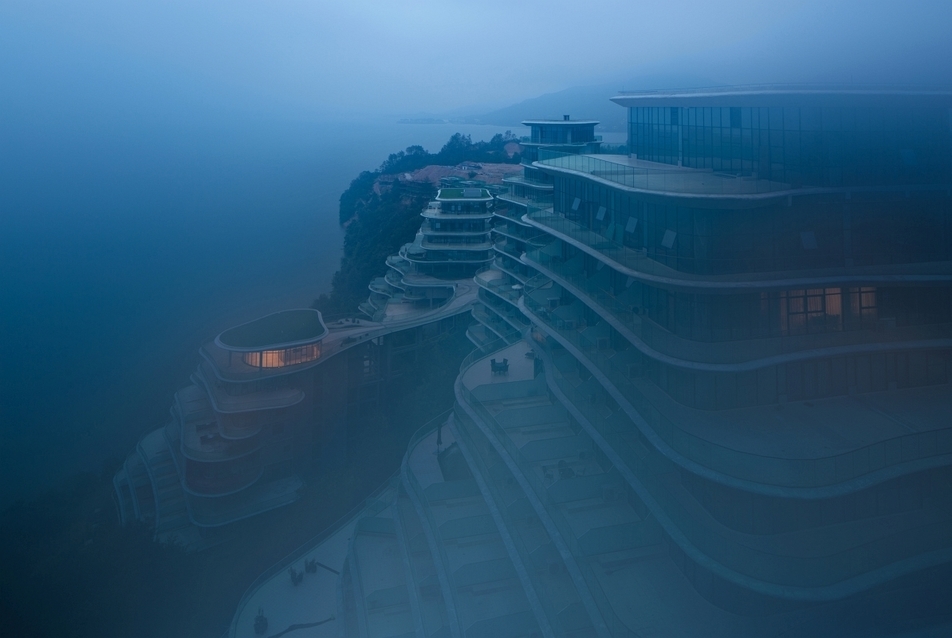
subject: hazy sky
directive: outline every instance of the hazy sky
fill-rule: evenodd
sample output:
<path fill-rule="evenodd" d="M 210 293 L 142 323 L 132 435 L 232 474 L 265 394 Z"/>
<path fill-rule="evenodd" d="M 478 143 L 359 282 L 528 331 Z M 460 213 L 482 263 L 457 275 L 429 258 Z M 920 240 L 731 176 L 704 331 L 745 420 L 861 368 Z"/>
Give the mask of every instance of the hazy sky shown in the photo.
<path fill-rule="evenodd" d="M 487 0 L 349 1 L 259 0 L 200 1 L 196 0 L 3 0 L 0 4 L 0 106 L 31 110 L 56 105 L 114 109 L 234 108 L 310 115 L 345 112 L 418 113 L 501 106 L 575 85 L 616 82 L 621 89 L 643 77 L 690 76 L 717 83 L 822 81 L 950 84 L 952 1 L 816 0 L 756 1 L 748 0 L 617 0 L 589 1 Z"/>

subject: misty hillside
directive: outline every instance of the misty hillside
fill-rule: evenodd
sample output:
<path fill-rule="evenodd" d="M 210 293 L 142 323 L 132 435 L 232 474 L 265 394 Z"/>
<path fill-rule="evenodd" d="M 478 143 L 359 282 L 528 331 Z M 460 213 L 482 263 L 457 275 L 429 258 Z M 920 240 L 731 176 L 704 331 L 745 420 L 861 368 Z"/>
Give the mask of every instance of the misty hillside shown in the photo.
<path fill-rule="evenodd" d="M 561 119 L 566 113 L 574 119 L 593 119 L 599 121 L 598 131 L 626 131 L 625 118 L 627 111 L 609 100 L 624 90 L 644 90 L 712 86 L 718 83 L 708 78 L 678 74 L 658 75 L 646 75 L 632 79 L 615 81 L 603 84 L 574 87 L 528 99 L 512 105 L 480 115 L 458 118 L 459 122 L 511 126 L 516 126 L 526 119 Z"/>
<path fill-rule="evenodd" d="M 612 102 L 610 98 L 618 94 L 620 87 L 613 84 L 608 85 L 575 87 L 529 99 L 485 114 L 463 118 L 465 122 L 497 125 L 502 126 L 518 126 L 522 120 L 535 118 L 560 119 L 567 113 L 574 119 L 594 119 L 600 122 L 599 129 L 609 131 L 625 131 L 625 110 Z"/>

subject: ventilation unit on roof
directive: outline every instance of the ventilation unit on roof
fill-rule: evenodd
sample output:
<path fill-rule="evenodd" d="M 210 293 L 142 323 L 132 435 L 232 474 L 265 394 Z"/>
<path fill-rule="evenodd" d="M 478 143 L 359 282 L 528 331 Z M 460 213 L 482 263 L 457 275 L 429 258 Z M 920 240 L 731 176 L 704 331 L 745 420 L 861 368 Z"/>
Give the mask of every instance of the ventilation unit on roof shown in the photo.
<path fill-rule="evenodd" d="M 462 192 L 464 198 L 480 198 L 482 194 L 481 189 L 477 188 L 464 188 Z"/>

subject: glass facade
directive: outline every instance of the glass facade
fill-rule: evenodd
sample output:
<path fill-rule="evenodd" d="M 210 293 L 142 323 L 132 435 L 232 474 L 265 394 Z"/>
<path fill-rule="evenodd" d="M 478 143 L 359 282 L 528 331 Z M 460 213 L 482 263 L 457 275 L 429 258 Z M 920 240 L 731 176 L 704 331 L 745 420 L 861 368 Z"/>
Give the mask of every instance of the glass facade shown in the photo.
<path fill-rule="evenodd" d="M 320 357 L 321 349 L 321 343 L 316 343 L 292 348 L 244 353 L 243 358 L 244 363 L 250 366 L 260 368 L 278 368 L 313 361 Z"/>
<path fill-rule="evenodd" d="M 952 290 L 949 286 L 908 288 L 840 287 L 783 290 L 748 294 L 722 295 L 705 295 L 671 291 L 634 282 L 627 298 L 640 301 L 651 321 L 682 338 L 706 342 L 727 341 L 874 329 L 883 321 L 894 327 L 940 324 L 952 321 Z"/>
<path fill-rule="evenodd" d="M 646 160 L 780 181 L 794 185 L 831 186 L 862 185 L 887 183 L 918 184 L 949 183 L 952 160 L 949 132 L 950 112 L 945 108 L 735 107 L 636 107 L 629 109 L 629 137 L 631 152 Z"/>
<path fill-rule="evenodd" d="M 569 124 L 565 121 L 556 121 L 549 124 L 532 124 L 530 140 L 535 144 L 555 145 L 566 144 L 581 144 L 595 141 L 594 128 L 592 123 Z"/>
<path fill-rule="evenodd" d="M 628 372 L 649 381 L 685 407 L 720 410 L 760 405 L 947 382 L 951 369 L 947 347 L 902 349 L 901 341 L 947 340 L 952 324 L 952 284 L 939 273 L 932 283 L 902 282 L 911 268 L 945 274 L 952 259 L 952 118 L 947 108 L 759 107 L 630 107 L 630 147 L 636 156 L 569 156 L 542 150 L 535 166 L 553 175 L 552 211 L 539 206 L 528 215 L 544 230 L 557 232 L 558 241 L 527 256 L 547 273 L 573 285 L 553 294 L 557 304 L 539 310 L 553 313 L 553 328 L 592 351 L 614 350 L 630 364 Z M 862 272 L 897 277 L 890 285 L 837 282 L 837 276 Z M 871 352 L 885 340 L 898 344 L 889 352 Z M 628 332 L 617 330 L 608 317 L 626 324 Z"/>
<path fill-rule="evenodd" d="M 633 249 L 645 249 L 649 258 L 680 272 L 710 275 L 948 260 L 952 258 L 952 199 L 946 190 L 921 192 L 872 192 L 832 195 L 814 194 L 749 203 L 715 206 L 708 204 L 686 205 L 679 200 L 629 192 L 597 181 L 555 173 L 553 211 L 604 237 L 606 242 Z"/>

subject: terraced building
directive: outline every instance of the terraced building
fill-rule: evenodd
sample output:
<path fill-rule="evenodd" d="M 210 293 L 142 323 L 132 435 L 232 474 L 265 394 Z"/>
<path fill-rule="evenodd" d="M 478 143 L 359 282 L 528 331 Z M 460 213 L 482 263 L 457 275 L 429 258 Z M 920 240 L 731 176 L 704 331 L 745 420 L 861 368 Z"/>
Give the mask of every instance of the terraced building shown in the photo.
<path fill-rule="evenodd" d="M 312 635 L 377 636 L 744 636 L 942 635 L 952 629 L 952 388 L 952 92 L 745 87 L 715 90 L 623 94 L 613 100 L 629 110 L 629 156 L 567 153 L 542 147 L 531 167 L 552 181 L 552 203 L 528 202 L 520 224 L 539 233 L 514 258 L 529 270 L 510 300 L 527 326 L 519 335 L 501 334 L 464 362 L 456 384 L 456 403 L 445 423 L 427 425 L 413 438 L 399 473 L 358 513 L 280 566 L 315 557 L 328 567 L 296 589 L 282 572 L 254 586 L 237 612 L 231 635 L 251 636 L 258 607 L 276 630 L 306 620 L 325 621 Z"/>
<path fill-rule="evenodd" d="M 302 309 L 282 311 L 225 331 L 200 349 L 200 362 L 188 385 L 176 393 L 167 424 L 143 437 L 113 480 L 120 522 L 142 521 L 152 527 L 158 540 L 175 540 L 193 550 L 216 543 L 229 524 L 294 502 L 306 476 L 319 466 L 340 466 L 349 453 L 348 433 L 369 410 L 387 400 L 390 381 L 417 366 L 417 360 L 432 344 L 452 334 L 460 334 L 468 320 L 475 292 L 472 282 L 439 308 L 400 316 L 381 322 L 342 318 L 326 325 L 318 310 Z"/>
<path fill-rule="evenodd" d="M 601 145 L 600 136 L 595 135 L 594 130 L 598 122 L 590 120 L 572 120 L 568 114 L 561 120 L 527 120 L 522 124 L 530 127 L 530 136 L 522 141 L 522 175 L 502 179 L 509 191 L 497 197 L 492 226 L 493 260 L 476 273 L 475 281 L 479 285 L 478 302 L 473 308 L 474 324 L 466 331 L 470 341 L 481 349 L 501 339 L 511 342 L 519 339 L 529 322 L 516 304 L 527 284 L 538 272 L 520 258 L 527 250 L 543 247 L 551 240 L 523 218 L 529 211 L 552 207 L 553 181 L 551 175 L 534 166 L 541 149 L 569 154 L 597 153 Z"/>
<path fill-rule="evenodd" d="M 460 294 L 471 285 L 473 274 L 492 260 L 490 237 L 491 222 L 495 198 L 486 188 L 440 188 L 436 197 L 421 213 L 423 221 L 414 241 L 401 247 L 398 254 L 389 256 L 386 263 L 389 269 L 385 276 L 374 279 L 369 286 L 371 294 L 367 302 L 361 303 L 360 310 L 367 316 L 378 321 L 436 308 Z"/>

